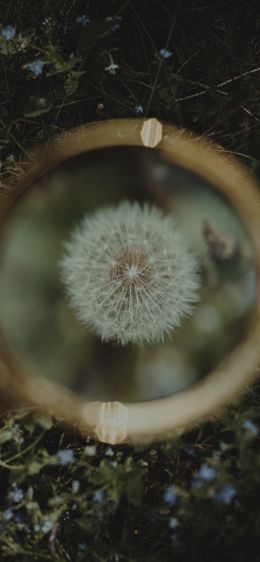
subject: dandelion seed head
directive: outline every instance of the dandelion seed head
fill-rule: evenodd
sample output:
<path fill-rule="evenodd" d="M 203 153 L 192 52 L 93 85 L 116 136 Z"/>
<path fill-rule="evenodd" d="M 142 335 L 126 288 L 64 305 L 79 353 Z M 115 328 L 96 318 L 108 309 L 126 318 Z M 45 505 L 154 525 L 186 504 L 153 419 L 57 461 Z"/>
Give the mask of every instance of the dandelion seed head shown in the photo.
<path fill-rule="evenodd" d="M 192 313 L 194 305 L 198 300 L 198 291 L 200 285 L 197 260 L 190 250 L 171 216 L 165 216 L 158 208 L 125 201 L 115 207 L 106 207 L 98 210 L 92 215 L 87 215 L 74 231 L 65 246 L 65 253 L 60 263 L 62 278 L 65 285 L 71 306 L 75 309 L 78 318 L 82 323 L 86 324 L 105 341 L 114 340 L 124 345 L 130 343 L 140 344 L 161 342 L 174 328 L 180 325 L 182 319 Z"/>

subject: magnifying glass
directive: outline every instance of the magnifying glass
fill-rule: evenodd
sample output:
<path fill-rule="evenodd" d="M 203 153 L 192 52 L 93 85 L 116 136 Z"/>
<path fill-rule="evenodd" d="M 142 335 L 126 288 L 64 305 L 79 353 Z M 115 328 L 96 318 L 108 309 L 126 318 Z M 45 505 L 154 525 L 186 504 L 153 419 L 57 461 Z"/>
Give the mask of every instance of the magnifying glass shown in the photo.
<path fill-rule="evenodd" d="M 59 421 L 107 443 L 148 442 L 164 439 L 207 418 L 235 399 L 256 376 L 259 354 L 260 323 L 259 319 L 260 199 L 253 177 L 234 159 L 228 158 L 220 147 L 200 141 L 190 134 L 155 119 L 123 119 L 89 124 L 69 132 L 38 151 L 34 165 L 24 173 L 17 183 L 0 195 L 0 390 L 6 405 L 26 405 L 54 417 Z"/>

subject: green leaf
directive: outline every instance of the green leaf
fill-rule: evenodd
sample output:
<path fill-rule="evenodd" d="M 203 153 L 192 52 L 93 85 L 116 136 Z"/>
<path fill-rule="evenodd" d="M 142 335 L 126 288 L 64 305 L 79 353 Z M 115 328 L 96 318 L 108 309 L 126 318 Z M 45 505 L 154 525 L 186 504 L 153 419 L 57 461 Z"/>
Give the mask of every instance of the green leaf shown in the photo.
<path fill-rule="evenodd" d="M 12 431 L 8 429 L 9 430 L 3 429 L 0 433 L 0 444 L 2 445 L 9 441 L 11 441 L 13 437 L 13 435 Z"/>
<path fill-rule="evenodd" d="M 84 73 L 85 75 L 85 71 L 72 71 L 67 77 L 65 81 L 64 86 L 65 93 L 69 96 L 75 93 L 79 86 L 79 79 Z"/>
<path fill-rule="evenodd" d="M 38 474 L 41 469 L 43 468 L 43 464 L 40 462 L 35 460 L 35 461 L 30 462 L 28 465 L 27 472 L 29 475 L 33 475 Z"/>
<path fill-rule="evenodd" d="M 115 467 L 110 464 L 109 461 L 103 460 L 100 465 L 100 472 L 101 478 L 99 484 L 106 484 L 106 489 L 111 498 L 116 502 L 119 502 L 122 496 L 126 496 L 130 504 L 137 506 L 141 504 L 144 490 L 144 480 L 146 469 L 139 465 L 134 464 L 132 457 L 129 457 L 126 461 L 124 465 L 119 465 Z"/>
<path fill-rule="evenodd" d="M 53 426 L 53 422 L 51 418 L 38 414 L 36 415 L 35 413 L 34 418 L 35 423 L 44 429 L 48 430 L 49 429 Z"/>
<path fill-rule="evenodd" d="M 125 464 L 127 477 L 126 484 L 126 492 L 127 498 L 130 504 L 134 505 L 136 507 L 142 504 L 142 502 L 144 491 L 144 478 L 146 473 L 146 469 L 138 465 L 134 465 L 132 459 L 128 458 Z"/>
<path fill-rule="evenodd" d="M 52 100 L 44 97 L 35 97 L 31 96 L 25 105 L 24 110 L 24 116 L 27 117 L 37 117 L 42 114 L 44 114 L 48 112 L 52 109 L 53 105 L 53 104 Z"/>

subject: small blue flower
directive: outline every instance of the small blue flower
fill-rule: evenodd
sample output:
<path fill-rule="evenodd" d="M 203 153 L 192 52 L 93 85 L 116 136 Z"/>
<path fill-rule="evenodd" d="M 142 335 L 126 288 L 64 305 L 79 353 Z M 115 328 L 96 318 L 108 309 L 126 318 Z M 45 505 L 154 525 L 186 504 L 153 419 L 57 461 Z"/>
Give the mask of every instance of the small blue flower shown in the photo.
<path fill-rule="evenodd" d="M 73 494 L 77 494 L 80 488 L 80 481 L 78 480 L 73 480 L 72 483 L 72 490 Z"/>
<path fill-rule="evenodd" d="M 11 508 L 7 508 L 7 509 L 3 511 L 3 517 L 4 521 L 8 521 L 12 519 L 13 515 L 13 512 Z"/>
<path fill-rule="evenodd" d="M 114 453 L 111 447 L 108 447 L 105 452 L 105 456 L 111 457 L 114 456 Z"/>
<path fill-rule="evenodd" d="M 119 22 L 115 22 L 112 26 L 112 28 L 111 28 L 113 32 L 117 31 L 120 27 L 120 23 Z"/>
<path fill-rule="evenodd" d="M 96 490 L 94 494 L 93 495 L 93 501 L 96 503 L 102 503 L 104 500 L 104 495 L 105 495 L 103 490 Z"/>
<path fill-rule="evenodd" d="M 84 551 L 87 547 L 87 546 L 86 542 L 83 541 L 78 543 L 78 548 L 80 551 Z"/>
<path fill-rule="evenodd" d="M 111 75 L 115 75 L 117 70 L 119 69 L 119 65 L 114 63 L 112 60 L 109 66 L 105 67 L 105 71 L 109 72 Z"/>
<path fill-rule="evenodd" d="M 187 446 L 182 447 L 182 451 L 187 455 L 190 457 L 195 458 L 197 456 L 197 452 L 189 445 L 185 445 Z"/>
<path fill-rule="evenodd" d="M 96 446 L 94 445 L 87 445 L 84 449 L 84 453 L 88 456 L 95 456 L 96 452 Z"/>
<path fill-rule="evenodd" d="M 169 58 L 172 56 L 173 52 L 170 51 L 166 49 L 162 48 L 161 48 L 159 52 L 162 58 L 168 59 Z"/>
<path fill-rule="evenodd" d="M 43 534 L 47 534 L 48 533 L 52 530 L 54 526 L 54 522 L 53 522 L 47 517 L 45 517 L 41 526 L 41 530 Z"/>
<path fill-rule="evenodd" d="M 77 17 L 76 19 L 76 23 L 81 24 L 79 25 L 86 26 L 89 22 L 90 24 L 90 20 L 89 17 L 85 14 L 82 15 Z"/>
<path fill-rule="evenodd" d="M 40 59 L 38 59 L 32 63 L 28 64 L 28 67 L 34 76 L 36 76 L 36 77 L 42 74 L 43 67 L 45 63 Z"/>
<path fill-rule="evenodd" d="M 235 487 L 231 484 L 227 484 L 216 494 L 216 498 L 227 505 L 229 505 L 236 494 L 236 490 Z"/>
<path fill-rule="evenodd" d="M 258 429 L 256 425 L 249 419 L 245 419 L 243 423 L 243 428 L 247 431 L 251 433 L 252 435 L 257 436 L 258 434 Z"/>
<path fill-rule="evenodd" d="M 171 517 L 169 521 L 169 527 L 172 529 L 176 529 L 178 527 L 179 523 L 177 518 L 175 517 Z"/>
<path fill-rule="evenodd" d="M 57 456 L 59 460 L 61 465 L 64 466 L 68 464 L 74 460 L 74 453 L 72 449 L 61 449 L 57 452 Z"/>
<path fill-rule="evenodd" d="M 143 109 L 142 105 L 136 105 L 135 108 L 134 107 L 136 113 L 138 114 L 142 114 L 144 113 L 144 109 Z"/>
<path fill-rule="evenodd" d="M 14 502 L 15 503 L 19 503 L 22 499 L 24 494 L 22 489 L 18 488 L 14 488 L 14 489 L 10 491 L 9 496 L 10 500 Z"/>
<path fill-rule="evenodd" d="M 197 478 L 196 478 L 191 481 L 191 483 L 192 489 L 199 490 L 203 488 L 203 482 Z"/>
<path fill-rule="evenodd" d="M 203 480 L 210 481 L 214 480 L 215 479 L 217 475 L 216 470 L 212 467 L 205 463 L 203 464 L 202 464 L 198 472 L 198 477 Z"/>
<path fill-rule="evenodd" d="M 12 26 L 8 25 L 2 29 L 1 34 L 3 38 L 7 41 L 9 41 L 13 39 L 15 37 L 16 33 L 15 29 Z"/>
<path fill-rule="evenodd" d="M 175 506 L 178 500 L 178 496 L 176 492 L 176 490 L 174 486 L 171 486 L 165 489 L 163 496 L 163 501 L 169 506 Z"/>
<path fill-rule="evenodd" d="M 107 17 L 106 20 L 107 21 L 112 23 L 112 25 L 111 29 L 114 33 L 116 31 L 120 28 L 121 22 L 122 17 L 114 17 L 116 18 L 111 17 Z"/>
<path fill-rule="evenodd" d="M 26 521 L 26 517 L 24 513 L 21 511 L 16 511 L 13 516 L 13 519 L 17 525 L 19 525 L 24 526 Z"/>

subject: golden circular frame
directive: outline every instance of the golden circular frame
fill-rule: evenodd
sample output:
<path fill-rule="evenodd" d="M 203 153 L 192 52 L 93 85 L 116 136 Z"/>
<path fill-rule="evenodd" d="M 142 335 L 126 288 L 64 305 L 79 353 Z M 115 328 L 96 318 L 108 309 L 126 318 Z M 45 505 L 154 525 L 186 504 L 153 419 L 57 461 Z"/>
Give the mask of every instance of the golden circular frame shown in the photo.
<path fill-rule="evenodd" d="M 35 375 L 17 361 L 8 349 L 0 332 L 0 385 L 1 399 L 6 407 L 21 406 L 31 407 L 42 413 L 52 416 L 58 421 L 98 440 L 112 444 L 125 443 L 145 443 L 169 438 L 215 415 L 223 408 L 235 400 L 256 377 L 260 354 L 260 198 L 257 184 L 248 171 L 234 158 L 227 157 L 221 147 L 199 139 L 190 133 L 154 119 L 114 119 L 84 125 L 57 138 L 38 151 L 29 170 L 23 173 L 16 184 L 0 193 L 0 244 L 3 239 L 5 222 L 19 198 L 33 186 L 34 182 L 57 165 L 72 157 L 95 149 L 119 146 L 143 146 L 158 150 L 166 161 L 183 167 L 207 181 L 227 198 L 247 228 L 254 251 L 257 282 L 257 292 L 255 321 L 243 342 L 232 351 L 222 364 L 206 377 L 190 388 L 169 397 L 137 403 L 108 402 L 104 403 L 83 400 L 62 386 Z"/>

